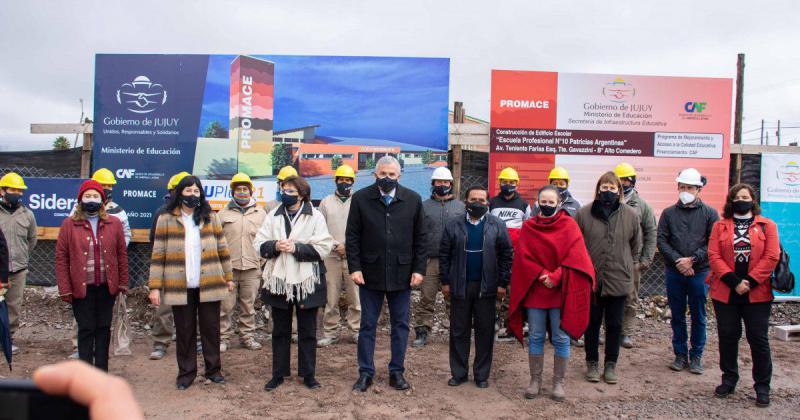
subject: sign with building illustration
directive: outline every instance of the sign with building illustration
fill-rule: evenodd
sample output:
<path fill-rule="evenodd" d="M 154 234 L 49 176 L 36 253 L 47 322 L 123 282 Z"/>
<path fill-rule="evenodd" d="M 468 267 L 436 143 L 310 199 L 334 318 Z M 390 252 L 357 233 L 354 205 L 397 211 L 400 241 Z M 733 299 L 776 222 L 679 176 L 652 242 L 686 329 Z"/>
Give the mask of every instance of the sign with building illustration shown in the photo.
<path fill-rule="evenodd" d="M 292 165 L 311 182 L 313 198 L 319 199 L 335 190 L 331 177 L 337 166 L 347 163 L 357 170 L 357 189 L 374 181 L 370 173 L 377 159 L 387 154 L 397 157 L 404 167 L 401 182 L 426 196 L 430 191 L 429 177 L 435 167 L 446 164 L 449 73 L 449 58 L 431 58 L 251 55 L 193 55 L 97 54 L 95 62 L 95 96 L 93 168 L 107 167 L 116 173 L 122 191 L 114 197 L 125 208 L 137 214 L 151 212 L 159 206 L 169 176 L 184 170 L 209 180 L 226 180 L 239 171 L 271 184 L 280 167 Z M 150 219 L 132 217 L 133 228 L 149 227 Z"/>
<path fill-rule="evenodd" d="M 547 183 L 548 172 L 555 166 L 562 166 L 570 172 L 570 192 L 582 203 L 591 203 L 596 182 L 600 175 L 623 161 L 633 165 L 637 172 L 637 189 L 657 213 L 677 201 L 676 176 L 680 170 L 691 167 L 697 169 L 709 180 L 700 197 L 720 210 L 728 187 L 732 80 L 721 78 L 668 77 L 494 70 L 492 76 L 490 148 L 490 178 L 494 180 L 504 167 L 513 166 L 521 176 L 520 190 L 525 198 L 531 200 L 538 188 Z M 496 182 L 491 182 L 494 193 L 498 187 Z"/>
<path fill-rule="evenodd" d="M 800 154 L 778 154 L 764 153 L 761 157 L 761 177 L 760 200 L 763 215 L 773 220 L 777 225 L 781 243 L 790 257 L 790 269 L 800 279 L 800 220 L 798 216 L 800 212 Z M 796 298 L 800 298 L 800 288 L 796 285 L 794 291 L 787 295 Z"/>

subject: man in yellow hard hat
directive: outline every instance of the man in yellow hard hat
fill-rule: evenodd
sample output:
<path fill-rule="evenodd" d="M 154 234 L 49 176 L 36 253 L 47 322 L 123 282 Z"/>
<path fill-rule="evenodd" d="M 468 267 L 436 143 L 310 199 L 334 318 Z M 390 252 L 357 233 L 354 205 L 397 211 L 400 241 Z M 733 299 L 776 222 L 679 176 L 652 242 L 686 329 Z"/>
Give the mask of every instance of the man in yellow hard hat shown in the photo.
<path fill-rule="evenodd" d="M 288 165 L 281 168 L 277 176 L 277 183 L 276 198 L 267 202 L 265 205 L 265 209 L 267 213 L 268 213 L 277 208 L 281 204 L 280 197 L 281 192 L 282 188 L 282 184 L 284 180 L 290 177 L 295 177 L 299 176 L 297 170 L 293 167 Z"/>
<path fill-rule="evenodd" d="M 499 173 L 498 180 L 501 192 L 490 200 L 490 213 L 504 221 L 508 229 L 511 240 L 515 246 L 523 222 L 532 216 L 532 210 L 529 204 L 519 194 L 518 189 L 520 178 L 516 170 L 511 167 L 506 167 Z M 508 294 L 498 291 L 498 299 L 500 303 L 498 311 L 498 341 L 505 341 L 509 342 L 515 339 L 508 329 Z"/>
<path fill-rule="evenodd" d="M 126 246 L 129 245 L 132 236 L 129 222 L 127 214 L 123 208 L 113 201 L 113 190 L 117 182 L 112 172 L 106 168 L 101 168 L 94 172 L 91 178 L 101 184 L 106 198 L 105 207 L 108 214 L 116 217 L 122 224 L 125 237 Z"/>
<path fill-rule="evenodd" d="M 632 348 L 634 344 L 632 338 L 636 316 L 636 310 L 638 306 L 641 274 L 652 263 L 655 253 L 657 241 L 657 225 L 654 212 L 650 205 L 641 197 L 635 187 L 637 174 L 634 167 L 624 162 L 617 165 L 614 169 L 614 173 L 620 178 L 623 188 L 625 203 L 635 209 L 640 217 L 640 225 L 642 233 L 642 249 L 637 266 L 632 275 L 634 283 L 634 287 L 626 302 L 623 321 L 621 346 L 625 348 Z"/>
<path fill-rule="evenodd" d="M 163 301 L 158 307 L 154 316 L 150 333 L 154 343 L 152 351 L 150 355 L 150 360 L 159 360 L 163 358 L 174 334 L 174 324 L 171 306 L 164 304 Z M 168 181 L 167 186 L 168 194 L 164 196 L 164 203 L 154 212 L 149 237 L 151 245 L 154 240 L 154 236 L 159 216 L 165 212 L 168 204 L 176 194 L 175 189 L 181 180 L 185 177 L 191 175 L 187 172 L 183 171 L 172 176 Z"/>
<path fill-rule="evenodd" d="M 37 242 L 37 225 L 33 212 L 22 203 L 22 198 L 27 187 L 19 174 L 10 172 L 0 178 L 0 227 L 6 238 L 9 254 L 9 288 L 6 292 L 5 298 L 8 306 L 10 332 L 12 336 L 18 328 L 23 301 L 23 295 L 28 269 L 30 255 Z M 12 345 L 12 353 L 17 354 L 19 350 L 18 346 Z"/>
<path fill-rule="evenodd" d="M 558 189 L 560 197 L 559 207 L 567 211 L 570 216 L 574 217 L 581 205 L 571 194 L 568 189 L 571 180 L 568 171 L 564 168 L 560 166 L 555 166 L 550 172 L 548 176 L 548 183 L 554 186 Z M 539 213 L 538 203 L 534 203 L 534 215 Z"/>
<path fill-rule="evenodd" d="M 355 172 L 351 166 L 344 164 L 337 168 L 333 178 L 336 188 L 334 193 L 323 198 L 320 203 L 318 209 L 325 217 L 329 233 L 333 236 L 335 245 L 334 249 L 324 260 L 326 272 L 327 300 L 323 315 L 323 337 L 317 341 L 318 347 L 325 347 L 335 343 L 341 338 L 340 328 L 340 321 L 341 317 L 339 304 L 342 286 L 344 287 L 347 306 L 346 316 L 347 332 L 352 342 L 357 343 L 361 312 L 361 306 L 358 293 L 358 286 L 350 280 L 345 248 L 345 234 L 351 203 L 351 196 L 356 177 Z"/>
<path fill-rule="evenodd" d="M 258 252 L 252 245 L 258 230 L 262 225 L 267 213 L 264 209 L 257 205 L 253 196 L 254 186 L 249 176 L 244 173 L 238 173 L 232 177 L 230 185 L 232 199 L 218 214 L 223 226 L 223 232 L 227 240 L 233 271 L 234 287 L 222 301 L 220 314 L 221 352 L 226 352 L 230 345 L 230 340 L 233 335 L 232 316 L 237 301 L 239 305 L 238 329 L 241 347 L 251 350 L 259 350 L 262 346 L 255 338 L 256 323 L 255 314 L 255 304 L 261 281 L 261 259 Z"/>

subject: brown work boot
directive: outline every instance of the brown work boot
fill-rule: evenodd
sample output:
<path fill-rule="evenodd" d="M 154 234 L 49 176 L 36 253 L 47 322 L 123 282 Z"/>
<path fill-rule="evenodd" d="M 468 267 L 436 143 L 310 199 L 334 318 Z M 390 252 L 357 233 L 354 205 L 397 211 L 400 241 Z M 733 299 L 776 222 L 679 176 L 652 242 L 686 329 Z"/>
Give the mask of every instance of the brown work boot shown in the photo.
<path fill-rule="evenodd" d="M 556 401 L 565 401 L 565 393 L 564 389 L 565 377 L 569 359 L 556 356 L 554 356 L 553 383 L 553 388 L 551 398 Z"/>
<path fill-rule="evenodd" d="M 543 355 L 529 355 L 529 361 L 530 375 L 531 379 L 528 387 L 526 390 L 524 395 L 526 399 L 535 399 L 539 394 L 541 389 L 543 365 Z"/>

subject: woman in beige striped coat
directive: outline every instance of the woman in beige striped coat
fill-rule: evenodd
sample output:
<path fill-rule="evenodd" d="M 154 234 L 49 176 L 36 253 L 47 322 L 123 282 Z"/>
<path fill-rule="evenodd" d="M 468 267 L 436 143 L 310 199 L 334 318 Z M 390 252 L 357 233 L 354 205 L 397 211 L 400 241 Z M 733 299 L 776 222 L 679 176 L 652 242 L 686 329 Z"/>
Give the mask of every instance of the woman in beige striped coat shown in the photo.
<path fill-rule="evenodd" d="M 149 281 L 151 304 L 158 305 L 162 302 L 172 306 L 176 333 L 176 353 L 178 365 L 177 389 L 184 390 L 192 384 L 197 374 L 196 335 L 198 319 L 205 367 L 205 378 L 217 384 L 225 383 L 221 371 L 220 348 L 220 302 L 233 287 L 230 255 L 219 218 L 211 209 L 206 199 L 200 180 L 193 176 L 187 176 L 180 181 L 165 213 L 158 218 L 155 231 Z"/>

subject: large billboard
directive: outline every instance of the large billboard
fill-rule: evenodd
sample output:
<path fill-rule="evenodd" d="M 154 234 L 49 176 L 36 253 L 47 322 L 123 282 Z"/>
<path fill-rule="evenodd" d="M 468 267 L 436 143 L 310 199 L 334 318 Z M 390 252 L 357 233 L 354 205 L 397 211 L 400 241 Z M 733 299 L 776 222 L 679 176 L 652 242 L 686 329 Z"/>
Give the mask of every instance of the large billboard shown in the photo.
<path fill-rule="evenodd" d="M 251 55 L 179 55 L 97 54 L 95 61 L 95 92 L 93 168 L 107 167 L 117 174 L 119 185 L 114 198 L 127 210 L 141 217 L 131 217 L 132 228 L 148 228 L 150 221 L 147 217 L 161 202 L 167 180 L 172 174 L 186 170 L 205 179 L 223 181 L 240 171 L 267 183 L 262 195 L 274 196 L 274 176 L 282 166 L 292 165 L 311 182 L 313 199 L 321 198 L 336 189 L 331 176 L 338 165 L 346 163 L 358 170 L 356 188 L 372 183 L 370 172 L 376 160 L 387 153 L 398 158 L 404 167 L 401 182 L 424 195 L 429 194 L 429 178 L 435 167 L 446 165 L 449 58 L 429 58 Z"/>
<path fill-rule="evenodd" d="M 556 165 L 568 169 L 571 178 L 570 191 L 583 205 L 591 202 L 596 182 L 600 175 L 624 161 L 637 169 L 637 189 L 659 215 L 662 209 L 677 202 L 676 177 L 680 170 L 690 167 L 698 169 L 709 181 L 701 196 L 708 203 L 721 210 L 728 187 L 732 79 L 560 73 L 552 72 L 492 70 L 490 153 L 490 183 L 493 195 L 499 189 L 495 178 L 504 167 L 512 166 L 520 173 L 521 183 L 519 190 L 526 199 L 533 200 L 535 192 L 546 183 L 549 171 Z"/>

